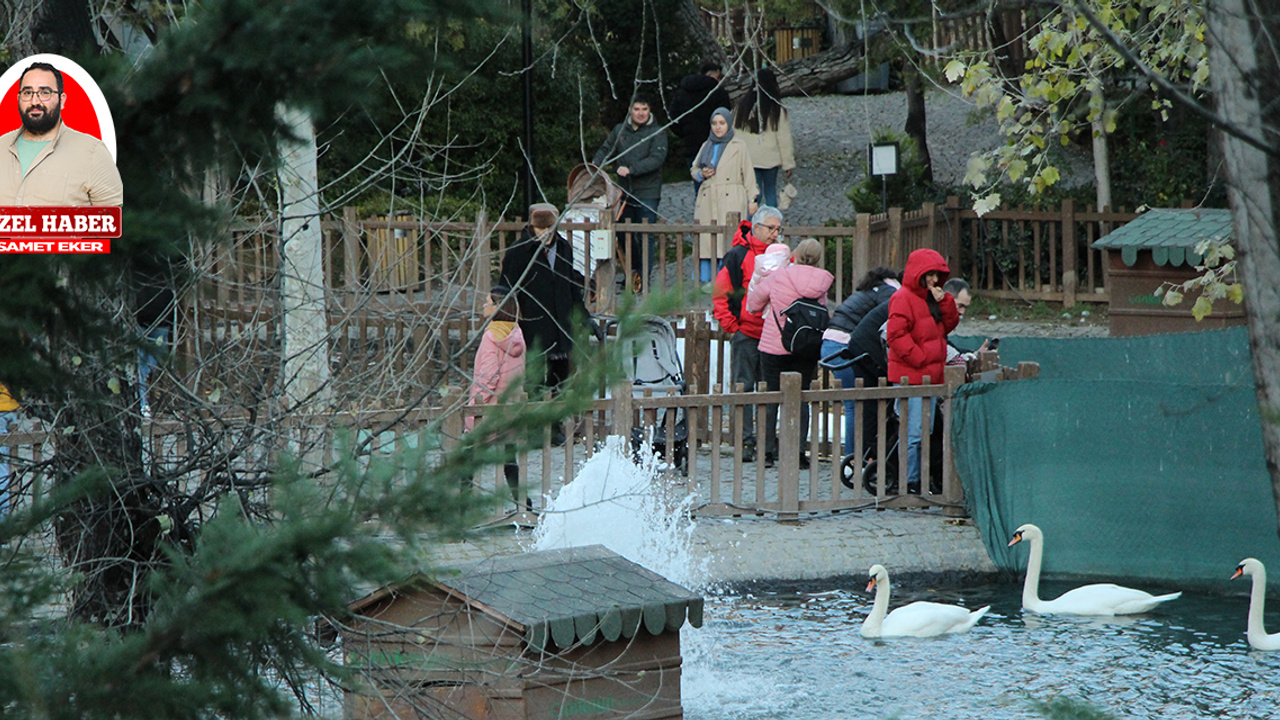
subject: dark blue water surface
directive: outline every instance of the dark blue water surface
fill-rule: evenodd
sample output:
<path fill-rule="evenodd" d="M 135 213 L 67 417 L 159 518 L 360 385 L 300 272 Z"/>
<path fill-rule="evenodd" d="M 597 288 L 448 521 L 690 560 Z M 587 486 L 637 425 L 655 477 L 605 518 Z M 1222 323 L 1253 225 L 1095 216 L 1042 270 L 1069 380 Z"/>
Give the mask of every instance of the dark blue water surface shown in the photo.
<path fill-rule="evenodd" d="M 1201 718 L 1280 719 L 1280 652 L 1253 652 L 1244 640 L 1248 585 L 1228 586 L 1238 594 L 1219 596 L 1191 592 L 1147 615 L 1090 619 L 1040 616 L 1020 611 L 1020 585 L 987 584 L 969 588 L 895 588 L 891 608 L 919 599 L 977 607 L 990 604 L 992 609 L 969 634 L 926 639 L 864 640 L 857 630 L 871 606 L 871 595 L 849 585 L 819 592 L 775 591 L 709 596 L 703 629 L 684 628 L 684 707 L 687 720 L 886 718 L 1028 719 L 1042 717 L 1034 705 L 1061 696 L 1083 699 L 1116 717 L 1170 720 Z M 1079 583 L 1042 583 L 1041 597 L 1052 598 Z M 1270 632 L 1280 631 L 1280 612 L 1268 613 Z"/>

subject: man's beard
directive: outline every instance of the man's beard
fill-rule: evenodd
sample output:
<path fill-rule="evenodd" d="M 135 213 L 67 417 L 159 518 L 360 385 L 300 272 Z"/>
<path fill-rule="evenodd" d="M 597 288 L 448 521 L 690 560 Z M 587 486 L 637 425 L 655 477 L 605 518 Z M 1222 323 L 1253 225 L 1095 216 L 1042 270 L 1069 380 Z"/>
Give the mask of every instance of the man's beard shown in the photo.
<path fill-rule="evenodd" d="M 28 115 L 33 108 L 28 108 L 27 112 L 22 113 L 22 122 L 25 129 L 28 133 L 35 135 L 42 135 L 50 131 L 56 127 L 60 120 L 60 106 L 55 106 L 51 108 L 47 106 L 43 106 L 44 112 L 39 118 L 33 118 Z"/>

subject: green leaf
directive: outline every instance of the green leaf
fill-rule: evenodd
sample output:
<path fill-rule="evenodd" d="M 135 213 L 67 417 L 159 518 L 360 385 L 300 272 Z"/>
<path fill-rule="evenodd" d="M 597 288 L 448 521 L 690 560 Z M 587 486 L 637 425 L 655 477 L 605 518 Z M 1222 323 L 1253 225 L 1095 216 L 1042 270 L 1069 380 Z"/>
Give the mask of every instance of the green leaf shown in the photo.
<path fill-rule="evenodd" d="M 1228 285 L 1226 297 L 1231 302 L 1237 304 L 1241 304 L 1244 299 L 1243 289 L 1242 285 L 1238 283 Z"/>
<path fill-rule="evenodd" d="M 107 385 L 108 389 L 114 394 L 118 396 L 121 392 L 121 385 L 120 381 L 117 377 L 113 377 L 108 380 Z"/>
<path fill-rule="evenodd" d="M 944 74 L 948 81 L 954 83 L 964 76 L 967 69 L 965 63 L 958 59 L 953 59 L 944 67 Z"/>

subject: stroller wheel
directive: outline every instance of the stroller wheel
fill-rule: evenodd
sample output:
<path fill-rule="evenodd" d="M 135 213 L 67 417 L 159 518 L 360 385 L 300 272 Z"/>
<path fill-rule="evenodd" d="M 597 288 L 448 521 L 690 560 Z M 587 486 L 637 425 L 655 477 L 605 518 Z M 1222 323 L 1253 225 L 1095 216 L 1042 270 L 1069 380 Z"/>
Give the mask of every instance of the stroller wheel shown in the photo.
<path fill-rule="evenodd" d="M 857 478 L 860 473 L 858 466 L 857 457 L 852 454 L 844 456 L 841 465 L 841 482 L 843 486 L 849 489 L 854 489 L 857 485 Z"/>

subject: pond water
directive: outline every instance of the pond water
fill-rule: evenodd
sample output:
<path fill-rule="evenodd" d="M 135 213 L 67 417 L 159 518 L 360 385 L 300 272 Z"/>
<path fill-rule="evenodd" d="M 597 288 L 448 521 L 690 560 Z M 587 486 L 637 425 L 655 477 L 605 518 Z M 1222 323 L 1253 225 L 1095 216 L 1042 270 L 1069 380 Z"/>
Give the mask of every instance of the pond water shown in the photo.
<path fill-rule="evenodd" d="M 1044 717 L 1035 706 L 1061 696 L 1087 700 L 1092 706 L 1120 717 L 1175 719 L 1208 718 L 1280 718 L 1280 654 L 1251 651 L 1244 637 L 1248 587 L 1238 580 L 1240 595 L 1216 596 L 1188 593 L 1148 615 L 1087 619 L 1022 614 L 1019 584 L 989 584 L 971 588 L 895 589 L 891 608 L 920 599 L 979 607 L 990 603 L 992 609 L 969 634 L 923 639 L 864 640 L 857 632 L 871 605 L 871 595 L 848 586 L 824 592 L 772 592 L 708 597 L 704 627 L 684 629 L 683 701 L 687 720 L 878 718 L 1020 719 Z M 1074 584 L 1043 582 L 1041 597 L 1056 597 Z"/>
<path fill-rule="evenodd" d="M 1087 619 L 1022 614 L 1020 604 L 1021 585 L 970 580 L 955 586 L 924 586 L 921 579 L 901 578 L 894 584 L 891 608 L 922 599 L 972 607 L 993 606 L 969 634 L 923 639 L 865 640 L 857 632 L 873 601 L 862 577 L 765 592 L 707 593 L 703 628 L 682 628 L 682 698 L 686 720 L 823 720 L 857 718 L 1024 720 L 1044 717 L 1035 706 L 1062 697 L 1082 699 L 1116 717 L 1185 720 L 1204 718 L 1280 719 L 1280 653 L 1251 652 L 1244 637 L 1249 587 L 1244 580 L 1226 581 L 1233 568 L 1226 567 L 1221 596 L 1188 592 L 1146 615 Z M 535 547 L 541 549 L 602 543 L 624 556 L 690 588 L 699 589 L 706 571 L 691 559 L 692 524 L 685 505 L 664 500 L 652 465 L 633 465 L 625 445 L 611 438 L 605 450 L 586 462 L 576 478 L 559 493 L 540 520 Z M 1042 581 L 1041 597 L 1053 598 L 1077 584 Z M 1269 628 L 1280 631 L 1280 613 L 1271 613 Z"/>

